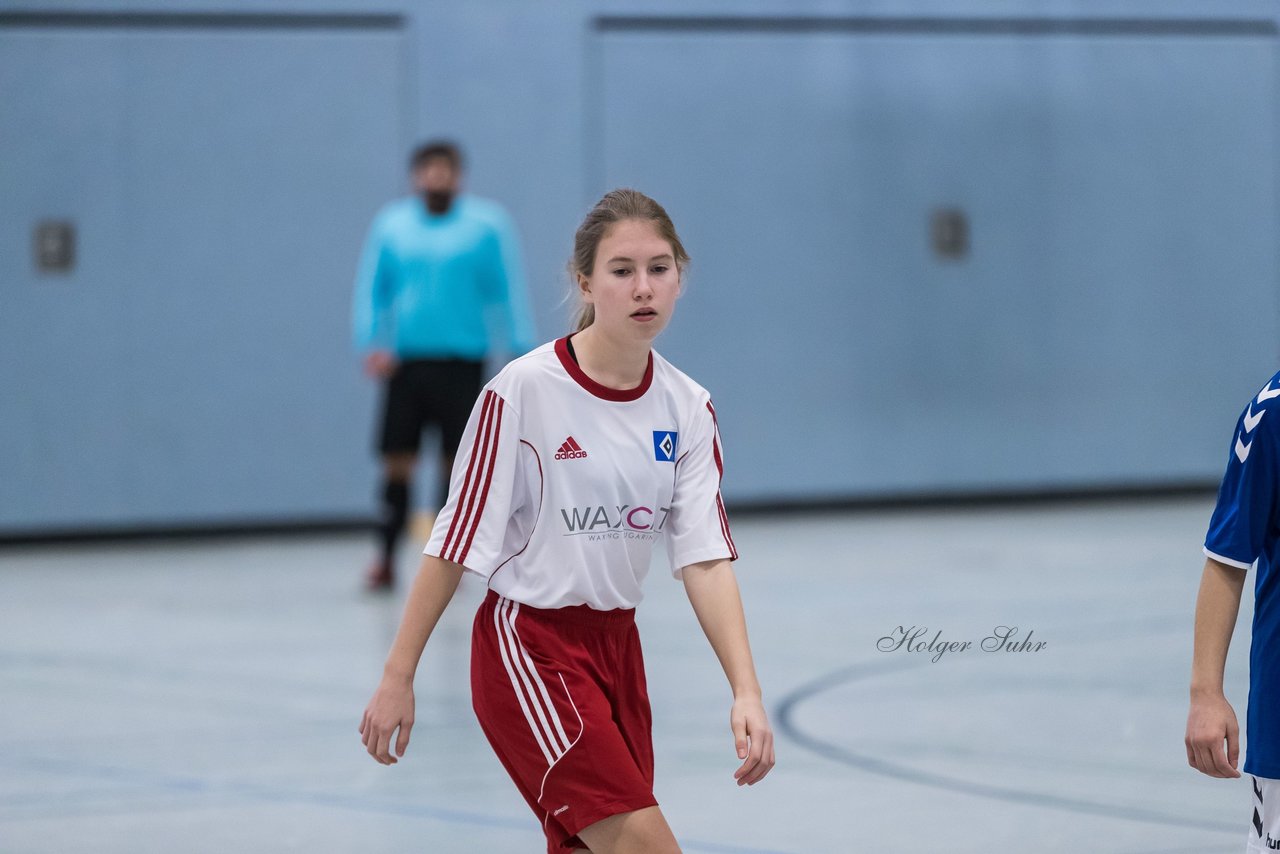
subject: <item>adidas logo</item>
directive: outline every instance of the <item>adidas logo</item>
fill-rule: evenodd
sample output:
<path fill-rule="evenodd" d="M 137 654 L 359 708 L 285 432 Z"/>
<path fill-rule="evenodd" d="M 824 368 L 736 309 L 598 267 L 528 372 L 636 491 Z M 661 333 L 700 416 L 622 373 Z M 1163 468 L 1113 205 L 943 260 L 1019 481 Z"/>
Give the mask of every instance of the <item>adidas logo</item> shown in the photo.
<path fill-rule="evenodd" d="M 574 438 L 570 435 L 554 455 L 554 459 L 561 460 L 584 458 L 588 456 L 587 452 L 580 447 Z"/>

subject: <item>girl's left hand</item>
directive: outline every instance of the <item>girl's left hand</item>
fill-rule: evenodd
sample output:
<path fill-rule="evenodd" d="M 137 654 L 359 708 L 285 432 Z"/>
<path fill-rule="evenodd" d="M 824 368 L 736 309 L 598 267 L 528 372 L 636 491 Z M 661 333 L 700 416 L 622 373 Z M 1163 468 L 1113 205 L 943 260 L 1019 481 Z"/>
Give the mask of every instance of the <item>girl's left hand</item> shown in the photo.
<path fill-rule="evenodd" d="M 731 727 L 735 738 L 738 758 L 743 759 L 743 764 L 733 773 L 738 785 L 752 785 L 764 778 L 774 766 L 775 760 L 773 736 L 761 698 L 749 696 L 735 699 L 731 712 Z"/>

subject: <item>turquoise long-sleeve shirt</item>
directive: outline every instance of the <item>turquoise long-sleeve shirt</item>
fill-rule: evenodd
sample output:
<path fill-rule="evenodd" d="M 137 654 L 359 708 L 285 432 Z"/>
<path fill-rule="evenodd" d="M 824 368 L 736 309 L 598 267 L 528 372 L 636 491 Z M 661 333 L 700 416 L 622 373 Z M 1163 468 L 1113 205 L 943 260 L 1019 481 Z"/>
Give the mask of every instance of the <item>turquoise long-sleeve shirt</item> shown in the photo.
<path fill-rule="evenodd" d="M 489 322 L 496 321 L 506 332 L 499 345 L 506 348 L 508 356 L 520 355 L 535 347 L 535 333 L 524 279 L 518 237 L 509 215 L 495 202 L 461 194 L 443 216 L 429 215 L 420 197 L 409 197 L 389 203 L 375 217 L 364 246 L 356 279 L 353 310 L 354 342 L 357 350 L 389 349 L 402 358 L 454 358 L 483 359 L 490 350 Z"/>

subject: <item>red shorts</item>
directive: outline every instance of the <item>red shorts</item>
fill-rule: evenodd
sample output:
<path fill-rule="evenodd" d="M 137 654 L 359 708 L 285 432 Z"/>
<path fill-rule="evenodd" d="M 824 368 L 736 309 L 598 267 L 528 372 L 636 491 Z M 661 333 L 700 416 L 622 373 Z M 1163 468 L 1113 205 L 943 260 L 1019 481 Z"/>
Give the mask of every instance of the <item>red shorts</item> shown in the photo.
<path fill-rule="evenodd" d="M 542 823 L 551 854 L 587 847 L 576 835 L 583 828 L 612 815 L 657 805 L 653 793 L 653 758 L 650 709 L 634 610 L 597 611 L 585 605 L 555 609 L 536 609 L 505 598 L 490 590 L 475 618 L 472 645 L 471 682 L 473 705 L 482 729 L 513 781 Z"/>

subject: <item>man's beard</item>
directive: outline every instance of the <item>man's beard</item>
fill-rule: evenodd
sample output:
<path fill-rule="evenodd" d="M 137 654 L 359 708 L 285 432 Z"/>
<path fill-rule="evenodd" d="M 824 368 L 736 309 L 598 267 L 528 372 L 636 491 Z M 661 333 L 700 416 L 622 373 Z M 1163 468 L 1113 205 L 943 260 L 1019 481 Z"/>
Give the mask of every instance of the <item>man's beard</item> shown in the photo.
<path fill-rule="evenodd" d="M 424 202 L 427 209 L 431 214 L 440 215 L 447 213 L 451 206 L 454 198 L 454 193 L 451 191 L 427 191 L 423 193 Z"/>

